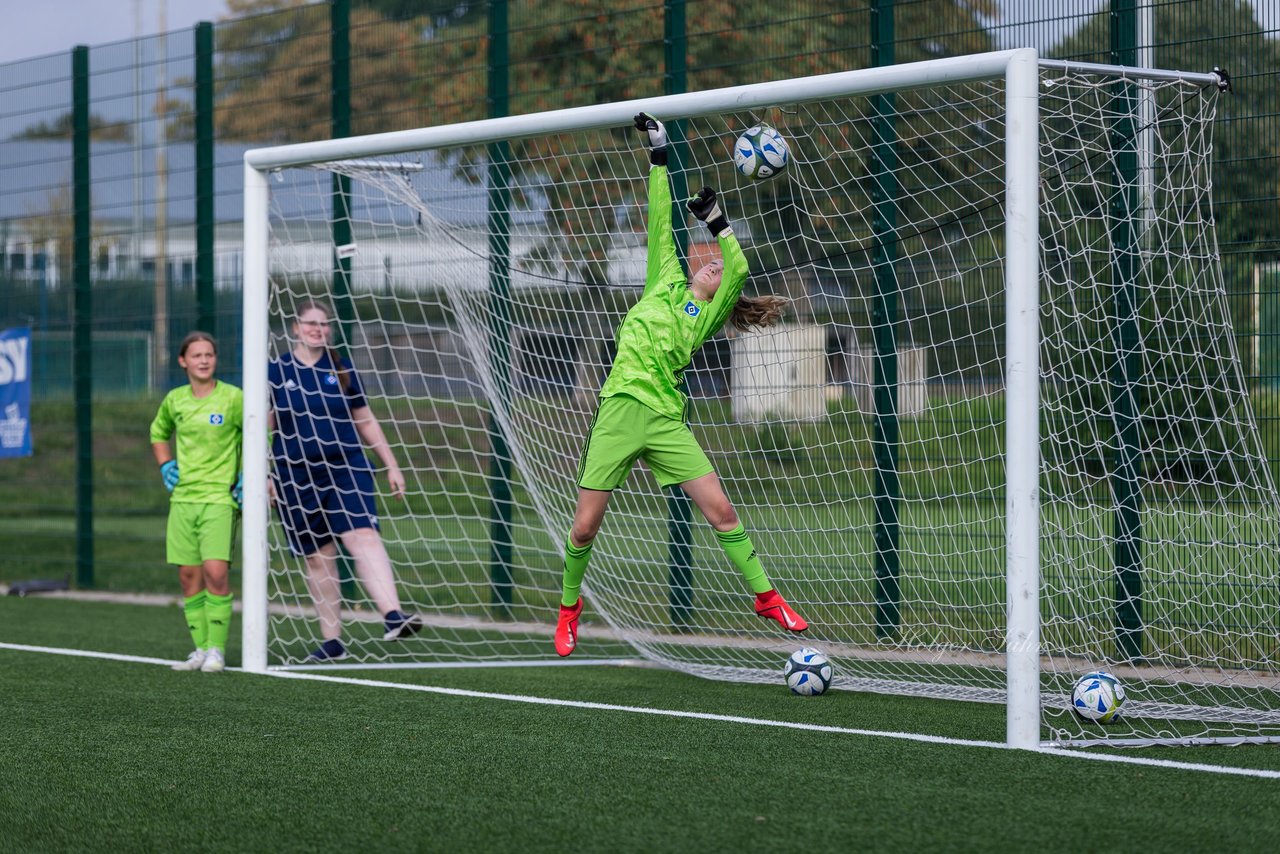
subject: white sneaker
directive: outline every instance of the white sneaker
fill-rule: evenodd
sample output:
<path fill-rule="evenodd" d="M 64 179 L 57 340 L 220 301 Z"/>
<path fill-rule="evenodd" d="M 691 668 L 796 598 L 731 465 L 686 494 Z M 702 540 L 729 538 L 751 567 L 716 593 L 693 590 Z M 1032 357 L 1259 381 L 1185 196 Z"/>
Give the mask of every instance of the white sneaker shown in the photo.
<path fill-rule="evenodd" d="M 223 653 L 219 650 L 215 648 L 210 648 L 205 654 L 203 663 L 200 668 L 203 673 L 215 673 L 222 672 L 225 667 L 225 662 Z"/>
<path fill-rule="evenodd" d="M 190 653 L 186 659 L 182 662 L 172 665 L 172 670 L 177 671 L 191 671 L 200 670 L 206 659 L 206 654 L 205 650 L 197 649 Z"/>

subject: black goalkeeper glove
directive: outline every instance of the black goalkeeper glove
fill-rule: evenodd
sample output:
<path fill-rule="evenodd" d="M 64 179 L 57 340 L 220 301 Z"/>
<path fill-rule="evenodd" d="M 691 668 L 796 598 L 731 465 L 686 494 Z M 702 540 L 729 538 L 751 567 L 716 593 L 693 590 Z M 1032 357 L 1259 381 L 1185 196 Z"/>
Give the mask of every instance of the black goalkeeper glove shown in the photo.
<path fill-rule="evenodd" d="M 705 223 L 712 235 L 719 237 L 731 232 L 727 218 L 719 208 L 715 191 L 710 186 L 704 186 L 698 193 L 687 200 L 686 207 L 697 219 Z"/>
<path fill-rule="evenodd" d="M 668 138 L 663 124 L 652 116 L 642 112 L 637 114 L 634 119 L 636 129 L 647 134 L 650 151 L 650 163 L 659 166 L 666 166 L 668 161 Z"/>

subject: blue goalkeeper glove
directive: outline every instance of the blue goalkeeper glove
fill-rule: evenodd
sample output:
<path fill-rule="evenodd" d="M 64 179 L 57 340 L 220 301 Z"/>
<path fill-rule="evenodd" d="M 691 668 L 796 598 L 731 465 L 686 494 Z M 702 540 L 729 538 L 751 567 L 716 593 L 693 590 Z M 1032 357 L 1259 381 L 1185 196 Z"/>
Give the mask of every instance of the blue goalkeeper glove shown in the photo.
<path fill-rule="evenodd" d="M 160 466 L 160 471 L 163 482 L 168 491 L 172 493 L 179 482 L 179 468 L 176 460 L 169 460 Z"/>
<path fill-rule="evenodd" d="M 238 476 L 236 483 L 231 488 L 231 494 L 238 506 L 242 506 L 243 492 L 243 473 L 241 472 Z"/>
<path fill-rule="evenodd" d="M 668 162 L 668 155 L 667 151 L 668 139 L 665 128 L 661 122 L 644 112 L 637 114 L 634 118 L 634 123 L 637 130 L 647 134 L 650 148 L 650 161 L 652 165 L 666 166 Z"/>
<path fill-rule="evenodd" d="M 693 196 L 687 200 L 686 207 L 695 217 L 707 226 L 712 235 L 720 237 L 730 229 L 727 218 L 721 210 L 717 202 L 717 195 L 711 187 L 704 186 Z"/>

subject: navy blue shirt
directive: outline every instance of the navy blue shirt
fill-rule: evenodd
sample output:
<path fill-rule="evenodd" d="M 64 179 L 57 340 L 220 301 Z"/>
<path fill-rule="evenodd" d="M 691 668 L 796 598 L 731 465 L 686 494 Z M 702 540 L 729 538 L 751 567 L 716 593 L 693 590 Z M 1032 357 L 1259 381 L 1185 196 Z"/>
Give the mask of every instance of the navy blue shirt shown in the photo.
<path fill-rule="evenodd" d="M 345 461 L 352 466 L 366 468 L 370 467 L 351 414 L 353 410 L 369 406 L 362 387 L 350 361 L 340 358 L 340 365 L 346 368 L 349 385 L 344 394 L 333 363 L 326 351 L 313 367 L 300 363 L 290 351 L 268 365 L 268 381 L 275 418 L 275 430 L 272 453 L 277 462 L 296 465 L 312 462 Z"/>

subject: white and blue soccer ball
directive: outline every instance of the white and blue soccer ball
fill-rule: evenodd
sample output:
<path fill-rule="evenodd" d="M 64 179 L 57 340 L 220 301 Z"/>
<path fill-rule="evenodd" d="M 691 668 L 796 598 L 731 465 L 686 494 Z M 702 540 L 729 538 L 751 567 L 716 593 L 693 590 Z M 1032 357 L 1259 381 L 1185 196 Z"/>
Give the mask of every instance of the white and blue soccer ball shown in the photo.
<path fill-rule="evenodd" d="M 817 649 L 806 647 L 798 650 L 789 657 L 783 669 L 783 674 L 788 686 L 793 693 L 804 696 L 816 696 L 826 691 L 833 679 L 833 668 L 828 659 Z"/>
<path fill-rule="evenodd" d="M 734 163 L 738 171 L 745 177 L 752 180 L 764 180 L 775 176 L 785 170 L 789 163 L 790 156 L 789 147 L 784 138 L 773 128 L 767 125 L 758 125 L 750 128 L 739 136 L 735 144 L 733 154 Z"/>
<path fill-rule="evenodd" d="M 1114 675 L 1104 671 L 1095 671 L 1083 675 L 1075 684 L 1072 696 L 1072 707 L 1076 714 L 1087 720 L 1102 723 L 1110 723 L 1117 719 L 1126 697 L 1123 685 Z"/>

